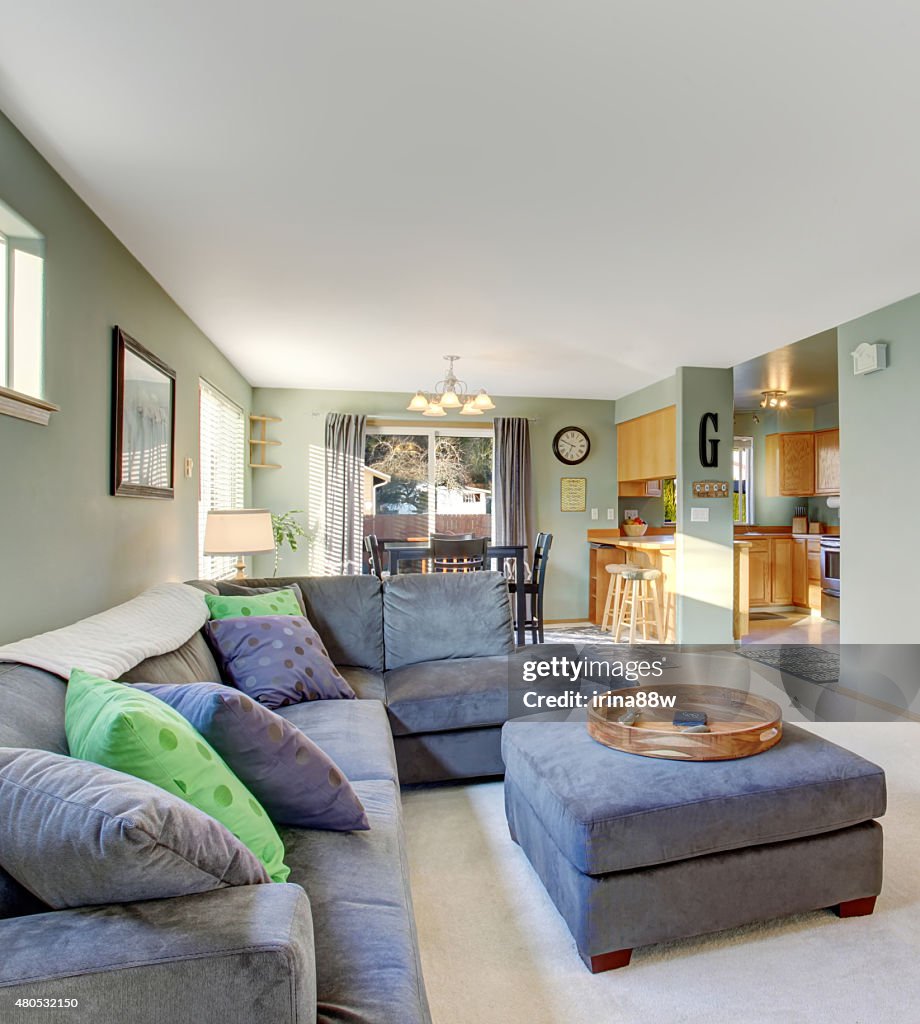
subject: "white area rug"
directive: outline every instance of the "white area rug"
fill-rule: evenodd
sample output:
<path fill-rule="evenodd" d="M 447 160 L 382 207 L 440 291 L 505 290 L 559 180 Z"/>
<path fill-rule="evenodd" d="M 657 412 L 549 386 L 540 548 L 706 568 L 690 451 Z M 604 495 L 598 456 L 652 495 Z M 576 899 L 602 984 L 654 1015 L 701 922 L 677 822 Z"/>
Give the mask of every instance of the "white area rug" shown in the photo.
<path fill-rule="evenodd" d="M 885 832 L 885 883 L 874 916 L 844 920 L 827 911 L 770 921 L 741 929 L 637 950 L 627 968 L 592 976 L 583 964 L 568 931 L 521 850 L 510 839 L 504 817 L 502 782 L 422 788 L 403 792 L 413 889 L 425 978 L 435 1024 L 826 1024 L 918 1024 L 920 1009 L 920 724 L 874 723 L 804 725 L 884 766 L 888 777 L 889 809 L 882 821 Z"/>

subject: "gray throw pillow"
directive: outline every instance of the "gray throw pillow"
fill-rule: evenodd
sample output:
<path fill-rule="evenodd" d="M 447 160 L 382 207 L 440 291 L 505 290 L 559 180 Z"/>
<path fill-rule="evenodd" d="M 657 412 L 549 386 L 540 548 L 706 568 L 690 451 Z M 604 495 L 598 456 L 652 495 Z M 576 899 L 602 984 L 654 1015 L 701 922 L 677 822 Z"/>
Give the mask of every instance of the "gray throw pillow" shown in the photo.
<path fill-rule="evenodd" d="M 270 881 L 262 863 L 219 822 L 184 801 L 147 782 L 86 761 L 34 749 L 0 748 L 0 866 L 26 889 L 54 909 L 172 897 L 232 886 Z"/>
<path fill-rule="evenodd" d="M 249 586 L 226 581 L 218 581 L 216 585 L 218 592 L 221 596 L 243 596 L 275 593 L 283 589 L 292 591 L 304 616 L 307 614 L 303 595 L 299 585 L 292 583 L 276 586 Z"/>

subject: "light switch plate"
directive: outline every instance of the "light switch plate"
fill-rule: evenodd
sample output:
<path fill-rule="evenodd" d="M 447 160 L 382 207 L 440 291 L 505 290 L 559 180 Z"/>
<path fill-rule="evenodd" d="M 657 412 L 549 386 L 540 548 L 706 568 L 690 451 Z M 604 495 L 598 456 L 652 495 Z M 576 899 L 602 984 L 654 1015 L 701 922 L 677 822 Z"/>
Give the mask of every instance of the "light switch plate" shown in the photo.
<path fill-rule="evenodd" d="M 691 507 L 691 522 L 709 522 L 709 508 L 705 507 Z"/>
<path fill-rule="evenodd" d="M 613 508 L 607 508 L 607 521 L 614 521 L 616 518 L 616 510 Z"/>
<path fill-rule="evenodd" d="M 599 516 L 599 510 L 596 508 L 591 508 L 591 520 L 598 520 Z"/>

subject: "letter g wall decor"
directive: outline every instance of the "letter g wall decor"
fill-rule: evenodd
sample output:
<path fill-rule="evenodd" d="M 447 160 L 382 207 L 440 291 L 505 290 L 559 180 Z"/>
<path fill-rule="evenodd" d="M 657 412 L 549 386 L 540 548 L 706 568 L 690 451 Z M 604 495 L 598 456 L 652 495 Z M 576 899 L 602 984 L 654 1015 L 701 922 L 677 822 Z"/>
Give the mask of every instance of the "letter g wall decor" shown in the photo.
<path fill-rule="evenodd" d="M 709 438 L 708 429 L 711 424 L 712 431 L 718 431 L 718 413 L 708 412 L 702 415 L 699 426 L 699 455 L 701 465 L 706 468 L 713 468 L 718 466 L 718 447 L 721 441 L 716 438 Z"/>

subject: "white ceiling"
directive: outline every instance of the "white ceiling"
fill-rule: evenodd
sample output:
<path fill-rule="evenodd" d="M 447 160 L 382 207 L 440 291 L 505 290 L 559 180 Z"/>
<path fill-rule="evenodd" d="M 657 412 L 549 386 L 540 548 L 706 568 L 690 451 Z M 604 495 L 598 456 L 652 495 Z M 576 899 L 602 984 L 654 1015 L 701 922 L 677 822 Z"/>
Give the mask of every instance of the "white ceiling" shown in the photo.
<path fill-rule="evenodd" d="M 445 352 L 461 354 L 460 375 L 499 394 L 616 397 L 667 375 L 678 365 L 733 365 L 913 293 L 920 287 L 920 133 L 916 128 L 920 81 L 920 5 L 901 0 L 779 0 L 758 4 L 724 0 L 527 0 L 388 0 L 384 3 L 196 0 L 125 3 L 121 0 L 0 0 L 0 106 L 254 385 L 406 389 L 434 384 Z"/>

